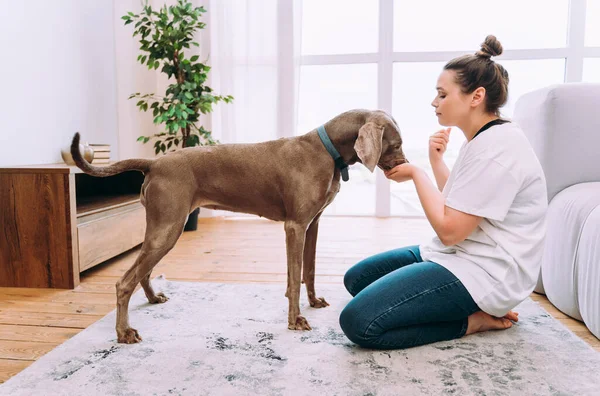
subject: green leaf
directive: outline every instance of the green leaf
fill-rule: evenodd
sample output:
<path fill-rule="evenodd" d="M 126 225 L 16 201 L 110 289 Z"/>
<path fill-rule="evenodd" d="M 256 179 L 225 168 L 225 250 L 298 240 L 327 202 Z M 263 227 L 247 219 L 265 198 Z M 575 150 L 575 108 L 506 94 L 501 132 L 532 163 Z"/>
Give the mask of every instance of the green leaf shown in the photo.
<path fill-rule="evenodd" d="M 141 141 L 145 139 L 145 137 L 143 136 L 139 136 L 141 137 L 138 137 L 137 141 Z"/>
<path fill-rule="evenodd" d="M 202 7 L 195 7 L 192 0 L 176 0 L 172 6 L 163 5 L 153 11 L 146 0 L 141 15 L 136 15 L 131 12 L 121 18 L 126 23 L 134 23 L 133 38 L 137 37 L 140 51 L 136 56 L 138 61 L 150 70 L 155 69 L 163 73 L 170 79 L 181 72 L 185 81 L 168 85 L 165 91 L 156 96 L 149 94 L 141 96 L 139 93 L 130 95 L 129 99 L 138 98 L 137 106 L 142 112 L 152 108 L 153 121 L 156 125 L 164 124 L 163 133 L 137 139 L 146 142 L 152 141 L 159 152 L 172 149 L 172 145 L 192 146 L 216 143 L 210 132 L 195 126 L 201 113 L 206 114 L 211 112 L 213 103 L 227 102 L 234 99 L 230 96 L 216 94 L 207 84 L 210 67 L 199 60 L 200 55 L 189 54 L 187 60 L 183 51 L 191 45 L 200 47 L 199 43 L 194 41 L 199 29 L 205 28 L 206 24 L 199 19 L 206 10 Z M 182 139 L 181 134 L 185 134 L 190 127 L 195 131 Z M 178 57 L 173 59 L 175 51 Z"/>

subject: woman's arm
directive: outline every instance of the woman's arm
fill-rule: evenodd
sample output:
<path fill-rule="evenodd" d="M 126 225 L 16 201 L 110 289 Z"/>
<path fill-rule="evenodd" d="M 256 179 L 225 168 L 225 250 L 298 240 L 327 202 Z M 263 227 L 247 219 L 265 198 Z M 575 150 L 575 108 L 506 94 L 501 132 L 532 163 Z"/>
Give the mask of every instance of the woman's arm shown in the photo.
<path fill-rule="evenodd" d="M 443 191 L 445 185 L 448 179 L 450 171 L 443 159 L 440 159 L 436 161 L 431 161 L 431 164 L 433 172 L 439 191 Z"/>
<path fill-rule="evenodd" d="M 443 160 L 443 156 L 446 151 L 451 128 L 447 128 L 441 130 L 430 136 L 429 141 L 429 158 L 437 185 L 439 190 L 443 191 L 445 185 L 448 179 L 450 171 Z"/>
<path fill-rule="evenodd" d="M 407 163 L 398 166 L 389 171 L 385 172 L 387 178 L 399 182 L 403 182 L 412 179 L 414 183 L 422 206 L 426 216 L 440 240 L 444 245 L 449 246 L 462 242 L 475 230 L 482 218 L 477 216 L 458 211 L 445 205 L 445 199 L 441 192 L 434 186 L 424 170 L 412 164 Z"/>

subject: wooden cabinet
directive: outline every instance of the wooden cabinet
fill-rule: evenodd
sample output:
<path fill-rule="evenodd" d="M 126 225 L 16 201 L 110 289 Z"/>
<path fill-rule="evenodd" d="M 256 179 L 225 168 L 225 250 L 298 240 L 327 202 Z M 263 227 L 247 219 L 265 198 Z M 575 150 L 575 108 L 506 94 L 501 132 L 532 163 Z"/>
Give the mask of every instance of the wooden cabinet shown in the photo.
<path fill-rule="evenodd" d="M 131 171 L 105 178 L 98 178 L 83 174 L 79 168 L 62 164 L 53 164 L 0 169 L 0 286 L 50 288 L 75 288 L 79 283 L 79 273 L 138 245 L 143 241 L 145 230 L 145 210 L 140 201 L 140 192 L 144 177 L 141 172 Z"/>

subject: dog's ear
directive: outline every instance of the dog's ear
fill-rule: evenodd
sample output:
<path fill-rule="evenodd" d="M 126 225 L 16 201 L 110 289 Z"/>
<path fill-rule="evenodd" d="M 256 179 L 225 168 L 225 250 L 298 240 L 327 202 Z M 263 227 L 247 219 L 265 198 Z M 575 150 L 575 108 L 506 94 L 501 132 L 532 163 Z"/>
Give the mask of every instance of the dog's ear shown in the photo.
<path fill-rule="evenodd" d="M 354 146 L 355 151 L 363 164 L 372 172 L 373 172 L 380 158 L 382 150 L 382 140 L 384 128 L 372 122 L 367 122 L 360 128 L 357 139 Z"/>

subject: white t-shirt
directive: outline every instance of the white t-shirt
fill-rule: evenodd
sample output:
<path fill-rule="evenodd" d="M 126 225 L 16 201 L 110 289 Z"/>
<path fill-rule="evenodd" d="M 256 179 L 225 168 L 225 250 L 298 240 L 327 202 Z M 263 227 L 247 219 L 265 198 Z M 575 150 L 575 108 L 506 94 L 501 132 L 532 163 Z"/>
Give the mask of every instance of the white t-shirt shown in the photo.
<path fill-rule="evenodd" d="M 438 237 L 419 247 L 424 261 L 432 261 L 445 267 L 461 281 L 481 310 L 497 317 L 501 317 L 529 296 L 537 283 L 542 257 L 546 226 L 547 194 L 545 177 L 540 163 L 529 142 L 519 126 L 511 122 L 491 127 L 463 145 L 443 190 L 446 206 L 467 213 L 483 217 L 479 225 L 464 241 L 452 246 L 444 246 Z"/>

